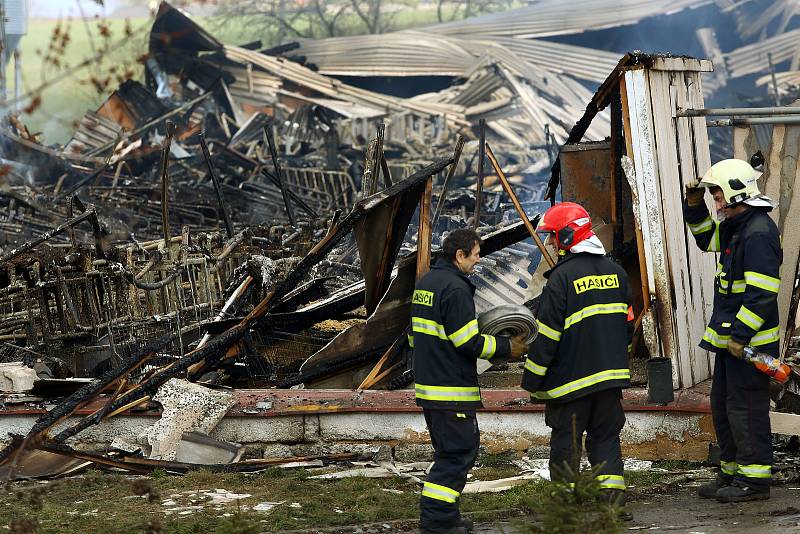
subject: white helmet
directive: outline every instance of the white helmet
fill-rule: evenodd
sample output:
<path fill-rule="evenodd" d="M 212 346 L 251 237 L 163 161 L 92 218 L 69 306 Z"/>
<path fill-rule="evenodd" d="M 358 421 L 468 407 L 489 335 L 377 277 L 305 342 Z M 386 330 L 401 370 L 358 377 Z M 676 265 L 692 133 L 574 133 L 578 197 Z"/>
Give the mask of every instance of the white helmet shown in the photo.
<path fill-rule="evenodd" d="M 754 206 L 777 207 L 777 204 L 759 191 L 757 180 L 763 174 L 755 170 L 748 162 L 737 159 L 725 159 L 711 166 L 698 183 L 702 187 L 717 187 L 721 189 L 728 206 L 743 203 Z"/>

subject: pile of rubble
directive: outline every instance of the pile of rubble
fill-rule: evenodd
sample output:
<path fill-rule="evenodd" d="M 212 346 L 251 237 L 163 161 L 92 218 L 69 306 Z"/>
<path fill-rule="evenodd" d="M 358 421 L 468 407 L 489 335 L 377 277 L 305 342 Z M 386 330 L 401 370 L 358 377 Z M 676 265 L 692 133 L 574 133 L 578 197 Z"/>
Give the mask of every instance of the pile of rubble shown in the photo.
<path fill-rule="evenodd" d="M 545 184 L 534 180 L 553 162 L 549 145 L 532 152 L 493 133 L 499 126 L 475 120 L 463 103 L 397 98 L 348 86 L 292 61 L 246 47 L 224 46 L 182 13 L 163 2 L 152 27 L 144 84 L 128 79 L 97 110 L 86 113 L 70 141 L 62 147 L 45 147 L 12 115 L 0 131 L 0 152 L 4 173 L 0 203 L 0 370 L 7 403 L 41 407 L 60 399 L 23 439 L 17 435 L 0 454 L 8 476 L 28 476 L 37 464 L 59 473 L 85 461 L 143 472 L 167 465 L 180 472 L 197 463 L 226 465 L 240 460 L 242 447 L 207 437 L 230 406 L 226 396 L 207 387 L 303 387 L 404 388 L 413 381 L 405 332 L 414 280 L 426 269 L 443 231 L 472 223 L 485 237 L 484 256 L 495 252 L 478 273 L 478 308 L 528 301 L 537 293 L 529 283 L 542 252 L 524 241 L 534 228 L 527 216 L 541 202 Z M 64 442 L 108 417 L 152 403 L 165 407 L 161 421 L 146 433 L 114 441 L 115 454 L 77 453 Z M 485 137 L 487 133 L 512 176 L 507 179 Z M 82 418 L 75 415 L 102 397 L 102 407 Z M 68 455 L 71 462 L 52 462 L 46 454 Z M 238 466 L 245 471 L 271 465 L 263 462 Z M 469 87 L 446 93 L 463 100 Z M 191 418 L 207 406 L 213 415 Z M 485 150 L 494 168 L 484 170 Z"/>

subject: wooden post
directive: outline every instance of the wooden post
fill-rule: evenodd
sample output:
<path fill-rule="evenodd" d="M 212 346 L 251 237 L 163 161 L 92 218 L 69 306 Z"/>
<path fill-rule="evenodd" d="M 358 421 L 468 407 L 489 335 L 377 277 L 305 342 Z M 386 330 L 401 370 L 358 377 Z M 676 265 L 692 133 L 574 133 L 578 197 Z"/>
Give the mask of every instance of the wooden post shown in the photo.
<path fill-rule="evenodd" d="M 431 224 L 432 230 L 435 228 L 443 208 L 449 184 L 453 176 L 458 165 L 465 140 L 463 136 L 459 135 L 457 139 L 456 146 L 454 152 L 454 160 L 445 178 L 436 206 Z"/>
<path fill-rule="evenodd" d="M 486 145 L 485 138 L 485 120 L 480 118 L 479 126 L 480 134 L 478 164 L 478 168 L 476 188 L 476 200 L 473 224 L 473 228 L 477 229 L 480 224 L 480 215 L 483 193 L 484 171 L 485 149 Z"/>
<path fill-rule="evenodd" d="M 514 193 L 504 173 L 500 167 L 488 143 L 486 146 L 486 153 L 505 191 L 510 197 L 515 208 L 545 260 L 551 268 L 555 266 L 555 261 L 550 257 L 549 253 L 534 228 L 523 209 L 518 199 Z"/>
<path fill-rule="evenodd" d="M 370 178 L 369 185 L 367 190 L 369 195 L 377 193 L 378 176 L 382 169 L 381 165 L 383 156 L 383 146 L 385 131 L 385 125 L 382 121 L 378 126 L 374 148 L 373 159 L 369 162 L 370 166 Z"/>
<path fill-rule="evenodd" d="M 430 252 L 432 232 L 431 221 L 432 176 L 425 181 L 425 186 L 420 201 L 418 238 L 417 249 L 417 256 L 416 279 L 418 280 L 430 270 Z"/>

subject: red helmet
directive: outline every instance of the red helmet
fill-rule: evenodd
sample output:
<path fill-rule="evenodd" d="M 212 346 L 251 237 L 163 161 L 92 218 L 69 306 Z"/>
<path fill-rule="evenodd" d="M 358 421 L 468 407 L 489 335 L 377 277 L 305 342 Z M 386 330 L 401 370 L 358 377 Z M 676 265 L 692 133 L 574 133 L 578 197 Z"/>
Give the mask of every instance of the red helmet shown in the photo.
<path fill-rule="evenodd" d="M 563 202 L 553 206 L 546 211 L 536 230 L 546 232 L 555 232 L 559 249 L 567 250 L 588 238 L 593 236 L 590 214 L 580 205 L 572 202 Z"/>

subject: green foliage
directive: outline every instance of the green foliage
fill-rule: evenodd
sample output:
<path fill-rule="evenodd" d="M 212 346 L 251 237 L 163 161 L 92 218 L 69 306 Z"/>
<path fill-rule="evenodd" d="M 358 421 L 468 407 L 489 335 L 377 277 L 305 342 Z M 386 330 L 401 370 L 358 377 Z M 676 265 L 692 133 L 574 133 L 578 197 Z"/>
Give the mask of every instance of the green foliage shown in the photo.
<path fill-rule="evenodd" d="M 216 532 L 220 534 L 259 534 L 261 530 L 258 520 L 253 514 L 243 512 L 240 505 L 237 500 L 237 509 L 230 518 L 224 518 L 217 527 Z"/>
<path fill-rule="evenodd" d="M 620 509 L 609 503 L 608 494 L 602 490 L 596 477 L 599 468 L 582 472 L 576 472 L 566 465 L 561 473 L 555 473 L 554 481 L 549 484 L 546 491 L 539 498 L 528 503 L 529 507 L 536 513 L 536 523 L 523 526 L 522 531 L 536 534 L 609 534 L 619 532 L 621 528 Z"/>
<path fill-rule="evenodd" d="M 482 453 L 477 460 L 477 465 L 484 467 L 502 467 L 512 465 L 510 460 L 511 454 L 509 453 Z"/>

